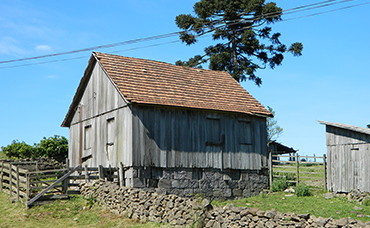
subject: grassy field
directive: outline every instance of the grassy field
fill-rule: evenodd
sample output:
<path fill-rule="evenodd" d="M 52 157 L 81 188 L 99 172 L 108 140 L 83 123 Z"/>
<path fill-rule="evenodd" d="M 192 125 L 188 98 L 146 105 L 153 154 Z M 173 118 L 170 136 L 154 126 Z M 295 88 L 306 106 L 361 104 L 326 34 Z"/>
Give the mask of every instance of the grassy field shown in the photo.
<path fill-rule="evenodd" d="M 324 168 L 323 164 L 318 164 L 302 163 L 302 161 L 299 165 L 299 182 L 311 186 L 321 188 L 325 187 L 324 186 Z M 273 172 L 274 176 L 284 176 L 288 177 L 285 179 L 292 181 L 296 181 L 296 164 L 279 164 L 278 167 L 273 167 Z"/>
<path fill-rule="evenodd" d="M 0 227 L 51 227 L 55 228 L 62 227 L 128 227 L 132 228 L 157 227 L 165 228 L 171 226 L 152 223 L 147 223 L 143 224 L 138 221 L 129 219 L 112 214 L 106 211 L 97 204 L 84 199 L 80 196 L 73 196 L 71 200 L 61 201 L 56 201 L 53 203 L 41 206 L 36 206 L 29 209 L 25 209 L 25 205 L 21 203 L 10 203 L 6 194 L 0 192 Z M 351 217 L 357 220 L 358 219 L 364 222 L 370 221 L 370 206 L 360 205 L 356 203 L 352 203 L 343 198 L 334 198 L 327 200 L 323 197 L 323 191 L 315 191 L 313 196 L 305 197 L 298 197 L 292 194 L 280 192 L 259 195 L 254 197 L 231 201 L 217 201 L 212 203 L 216 206 L 220 206 L 232 203 L 236 206 L 250 207 L 257 207 L 263 210 L 268 210 L 273 208 L 283 213 L 288 212 L 293 212 L 297 214 L 304 213 L 309 213 L 318 217 L 321 216 L 325 218 L 331 217 L 335 219 Z M 355 205 L 362 210 L 354 210 Z"/>
<path fill-rule="evenodd" d="M 261 194 L 261 195 L 249 198 L 244 198 L 240 200 L 218 202 L 214 202 L 214 205 L 218 206 L 225 205 L 232 202 L 236 207 L 240 206 L 247 207 L 256 207 L 262 210 L 269 210 L 273 208 L 282 213 L 291 212 L 298 214 L 309 213 L 318 217 L 330 218 L 337 219 L 350 217 L 356 220 L 360 220 L 364 222 L 370 221 L 370 206 L 360 205 L 357 203 L 348 201 L 343 197 L 334 198 L 330 199 L 326 199 L 323 197 L 324 191 L 312 190 L 313 196 L 299 197 L 291 193 L 277 192 L 266 194 Z M 363 210 L 354 210 L 355 206 L 360 208 Z"/>
<path fill-rule="evenodd" d="M 112 214 L 106 211 L 97 204 L 93 204 L 79 196 L 72 197 L 71 200 L 60 201 L 56 201 L 52 203 L 41 206 L 36 206 L 27 210 L 24 204 L 20 203 L 11 203 L 8 199 L 8 195 L 4 193 L 0 193 L 0 228 L 11 227 L 28 227 L 26 228 L 41 227 L 46 228 L 50 227 L 54 228 L 77 227 L 110 227 L 149 228 L 159 227 L 164 228 L 170 226 L 153 223 L 147 223 L 143 224 L 138 221 L 129 219 Z"/>

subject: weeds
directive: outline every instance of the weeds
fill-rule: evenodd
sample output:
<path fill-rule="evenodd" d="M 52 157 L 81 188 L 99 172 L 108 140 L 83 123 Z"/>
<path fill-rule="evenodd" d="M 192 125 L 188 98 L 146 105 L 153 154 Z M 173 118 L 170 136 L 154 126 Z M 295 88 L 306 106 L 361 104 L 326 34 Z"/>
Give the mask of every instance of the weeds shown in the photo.
<path fill-rule="evenodd" d="M 272 182 L 270 190 L 273 192 L 275 192 L 284 191 L 287 187 L 287 183 L 286 178 L 280 178 L 282 179 L 277 179 Z"/>
<path fill-rule="evenodd" d="M 311 196 L 312 194 L 309 187 L 307 185 L 303 184 L 300 184 L 298 185 L 294 188 L 295 192 L 298 197 Z"/>

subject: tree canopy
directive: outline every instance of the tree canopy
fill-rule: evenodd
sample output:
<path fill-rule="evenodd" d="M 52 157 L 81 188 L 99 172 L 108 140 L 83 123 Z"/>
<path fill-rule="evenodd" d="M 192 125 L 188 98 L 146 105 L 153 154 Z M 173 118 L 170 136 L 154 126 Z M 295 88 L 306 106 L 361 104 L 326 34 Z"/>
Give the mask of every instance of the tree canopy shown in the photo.
<path fill-rule="evenodd" d="M 227 71 L 239 82 L 247 80 L 254 81 L 256 85 L 260 86 L 262 82 L 261 78 L 256 75 L 256 71 L 260 69 L 264 69 L 268 67 L 272 69 L 281 64 L 284 58 L 283 54 L 289 52 L 296 56 L 300 56 L 303 48 L 303 44 L 296 42 L 288 47 L 280 42 L 281 33 L 273 33 L 270 25 L 281 20 L 282 13 L 282 9 L 272 2 L 267 3 L 263 0 L 201 0 L 194 5 L 194 10 L 195 16 L 188 14 L 181 14 L 176 17 L 176 23 L 179 28 L 183 30 L 180 34 L 180 39 L 188 45 L 196 43 L 200 37 L 208 34 L 212 34 L 212 39 L 220 43 L 206 47 L 203 55 L 197 55 L 191 58 L 187 61 L 177 61 L 176 65 L 195 67 L 201 67 L 202 64 L 209 62 L 209 68 L 213 70 Z"/>
<path fill-rule="evenodd" d="M 273 117 L 269 117 L 266 119 L 267 129 L 268 139 L 268 143 L 269 143 L 276 140 L 282 133 L 284 129 L 277 125 L 277 120 Z M 275 112 L 271 107 L 267 106 L 268 110 L 275 116 Z"/>

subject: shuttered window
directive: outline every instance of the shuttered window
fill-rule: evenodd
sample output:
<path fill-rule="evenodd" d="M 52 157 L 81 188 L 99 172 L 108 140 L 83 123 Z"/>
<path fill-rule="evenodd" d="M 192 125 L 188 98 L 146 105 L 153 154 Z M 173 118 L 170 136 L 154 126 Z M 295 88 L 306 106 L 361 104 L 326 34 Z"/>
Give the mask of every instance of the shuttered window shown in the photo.
<path fill-rule="evenodd" d="M 114 125 L 114 118 L 109 118 L 111 119 L 107 119 L 107 145 L 110 146 L 114 145 L 114 139 L 115 135 L 114 128 L 115 130 Z"/>
<path fill-rule="evenodd" d="M 206 121 L 206 142 L 209 143 L 220 143 L 221 141 L 221 134 L 220 119 L 212 118 L 207 118 Z"/>
<path fill-rule="evenodd" d="M 251 122 L 249 121 L 239 121 L 239 142 L 240 144 L 251 145 L 252 143 L 252 136 L 251 131 L 252 133 L 251 126 Z"/>
<path fill-rule="evenodd" d="M 89 126 L 85 126 L 84 137 L 85 141 L 84 139 L 84 146 L 85 150 L 91 149 L 92 135 L 91 125 L 87 125 Z"/>

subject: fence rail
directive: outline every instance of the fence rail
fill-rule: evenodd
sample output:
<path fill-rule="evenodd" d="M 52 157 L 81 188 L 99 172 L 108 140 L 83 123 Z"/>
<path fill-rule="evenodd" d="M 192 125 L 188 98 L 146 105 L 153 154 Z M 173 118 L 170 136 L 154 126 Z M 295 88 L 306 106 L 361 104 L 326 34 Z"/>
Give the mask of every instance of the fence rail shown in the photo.
<path fill-rule="evenodd" d="M 275 178 L 286 178 L 287 183 L 292 183 L 297 185 L 300 183 L 304 183 L 311 186 L 322 187 L 326 190 L 327 188 L 327 181 L 326 177 L 327 173 L 327 159 L 325 154 L 321 157 L 317 156 L 299 156 L 298 153 L 291 155 L 287 155 L 273 154 L 271 151 L 269 154 L 269 179 L 271 184 Z M 287 160 L 283 160 L 280 158 L 287 158 Z M 308 160 L 313 158 L 313 161 Z M 322 160 L 322 162 L 318 161 Z"/>
<path fill-rule="evenodd" d="M 68 194 L 77 192 L 75 187 L 83 182 L 87 182 L 91 180 L 102 179 L 119 182 L 119 169 L 115 168 L 99 166 L 100 167 L 76 167 L 74 171 L 62 180 L 60 180 L 65 175 L 73 169 L 69 168 L 46 170 L 38 170 L 38 164 L 34 162 L 12 162 L 0 161 L 0 191 L 8 194 L 10 200 L 23 201 L 26 203 L 27 207 L 32 205 L 37 199 L 40 204 L 44 201 L 55 199 L 59 199 L 68 198 Z M 36 200 L 33 199 L 37 196 Z"/>

